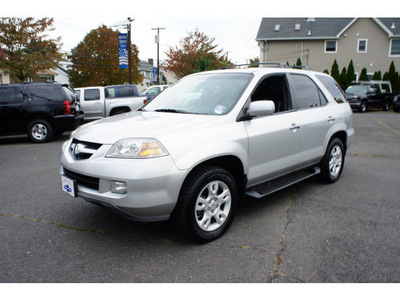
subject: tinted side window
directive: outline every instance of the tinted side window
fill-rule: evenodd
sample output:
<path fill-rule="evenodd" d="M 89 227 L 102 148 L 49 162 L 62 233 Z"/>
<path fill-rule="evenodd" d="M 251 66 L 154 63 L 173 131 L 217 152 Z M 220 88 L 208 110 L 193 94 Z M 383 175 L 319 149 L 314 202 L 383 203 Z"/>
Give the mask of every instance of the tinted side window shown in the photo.
<path fill-rule="evenodd" d="M 27 88 L 31 96 L 33 101 L 44 101 L 42 100 L 51 101 L 62 101 L 64 100 L 60 89 L 59 86 L 53 85 L 30 85 L 32 86 L 27 86 Z"/>
<path fill-rule="evenodd" d="M 84 100 L 89 101 L 96 100 L 100 100 L 100 90 L 98 89 L 86 89 L 84 92 Z"/>
<path fill-rule="evenodd" d="M 125 86 L 127 87 L 119 87 L 119 97 L 129 97 L 134 96 L 134 91 L 133 87 Z"/>
<path fill-rule="evenodd" d="M 24 99 L 23 96 L 23 95 L 20 89 L 12 87 L 5 87 L 0 89 L 0 104 L 9 104 L 22 103 Z"/>
<path fill-rule="evenodd" d="M 291 75 L 294 86 L 295 91 L 295 95 L 299 109 L 305 108 L 316 107 L 321 105 L 320 101 L 319 92 L 318 88 L 312 80 L 308 76 L 298 75 L 293 74 Z"/>
<path fill-rule="evenodd" d="M 384 92 L 388 93 L 392 91 L 391 90 L 389 84 L 381 84 L 381 87 L 382 93 L 386 93 Z"/>
<path fill-rule="evenodd" d="M 317 75 L 317 77 L 328 90 L 331 94 L 337 103 L 345 103 L 346 101 L 345 97 L 341 89 L 338 84 L 337 84 L 333 78 L 327 76 Z"/>

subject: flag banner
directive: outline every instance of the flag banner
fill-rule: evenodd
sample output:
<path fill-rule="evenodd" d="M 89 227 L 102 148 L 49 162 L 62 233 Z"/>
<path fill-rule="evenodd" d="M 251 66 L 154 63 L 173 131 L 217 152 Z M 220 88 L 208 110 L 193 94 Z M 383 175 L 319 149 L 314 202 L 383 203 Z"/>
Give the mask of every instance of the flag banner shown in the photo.
<path fill-rule="evenodd" d="M 121 69 L 128 68 L 128 35 L 125 33 L 119 33 L 119 68 Z"/>

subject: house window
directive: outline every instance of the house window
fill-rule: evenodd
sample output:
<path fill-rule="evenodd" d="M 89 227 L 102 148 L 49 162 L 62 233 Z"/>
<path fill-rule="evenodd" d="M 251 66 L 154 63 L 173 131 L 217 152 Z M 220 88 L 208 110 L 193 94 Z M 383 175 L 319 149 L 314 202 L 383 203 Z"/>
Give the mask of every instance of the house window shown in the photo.
<path fill-rule="evenodd" d="M 298 23 L 296 24 L 295 25 L 295 31 L 299 31 L 301 27 L 301 25 L 302 24 Z"/>
<path fill-rule="evenodd" d="M 325 44 L 325 53 L 336 53 L 337 51 L 337 41 L 326 41 Z"/>
<path fill-rule="evenodd" d="M 390 56 L 400 56 L 400 40 L 391 40 L 390 52 Z"/>
<path fill-rule="evenodd" d="M 276 24 L 274 28 L 275 33 L 276 32 L 280 30 L 280 26 L 282 26 L 280 24 Z"/>
<path fill-rule="evenodd" d="M 360 39 L 358 40 L 357 53 L 367 53 L 367 40 L 365 39 Z"/>

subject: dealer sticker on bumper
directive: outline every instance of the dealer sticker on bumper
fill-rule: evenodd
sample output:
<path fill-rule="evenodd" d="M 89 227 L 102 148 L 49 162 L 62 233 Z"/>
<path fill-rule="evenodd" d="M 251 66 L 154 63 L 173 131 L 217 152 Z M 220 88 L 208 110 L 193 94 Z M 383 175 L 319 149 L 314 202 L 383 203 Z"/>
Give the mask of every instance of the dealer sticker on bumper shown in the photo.
<path fill-rule="evenodd" d="M 76 182 L 67 177 L 63 175 L 61 175 L 61 178 L 62 190 L 68 194 L 73 197 L 77 197 L 76 192 Z"/>

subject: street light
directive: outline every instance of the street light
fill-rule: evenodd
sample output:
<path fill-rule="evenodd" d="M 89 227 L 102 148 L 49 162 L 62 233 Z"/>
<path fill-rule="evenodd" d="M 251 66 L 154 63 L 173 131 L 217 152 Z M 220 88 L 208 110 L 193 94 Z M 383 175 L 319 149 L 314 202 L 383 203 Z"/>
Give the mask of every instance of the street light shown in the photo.
<path fill-rule="evenodd" d="M 129 80 L 129 84 L 132 84 L 132 74 L 131 55 L 131 22 L 133 22 L 135 20 L 131 18 L 129 16 L 125 22 L 125 20 L 120 22 L 118 22 L 111 26 L 112 27 L 123 27 L 127 29 L 128 41 L 128 68 Z"/>

